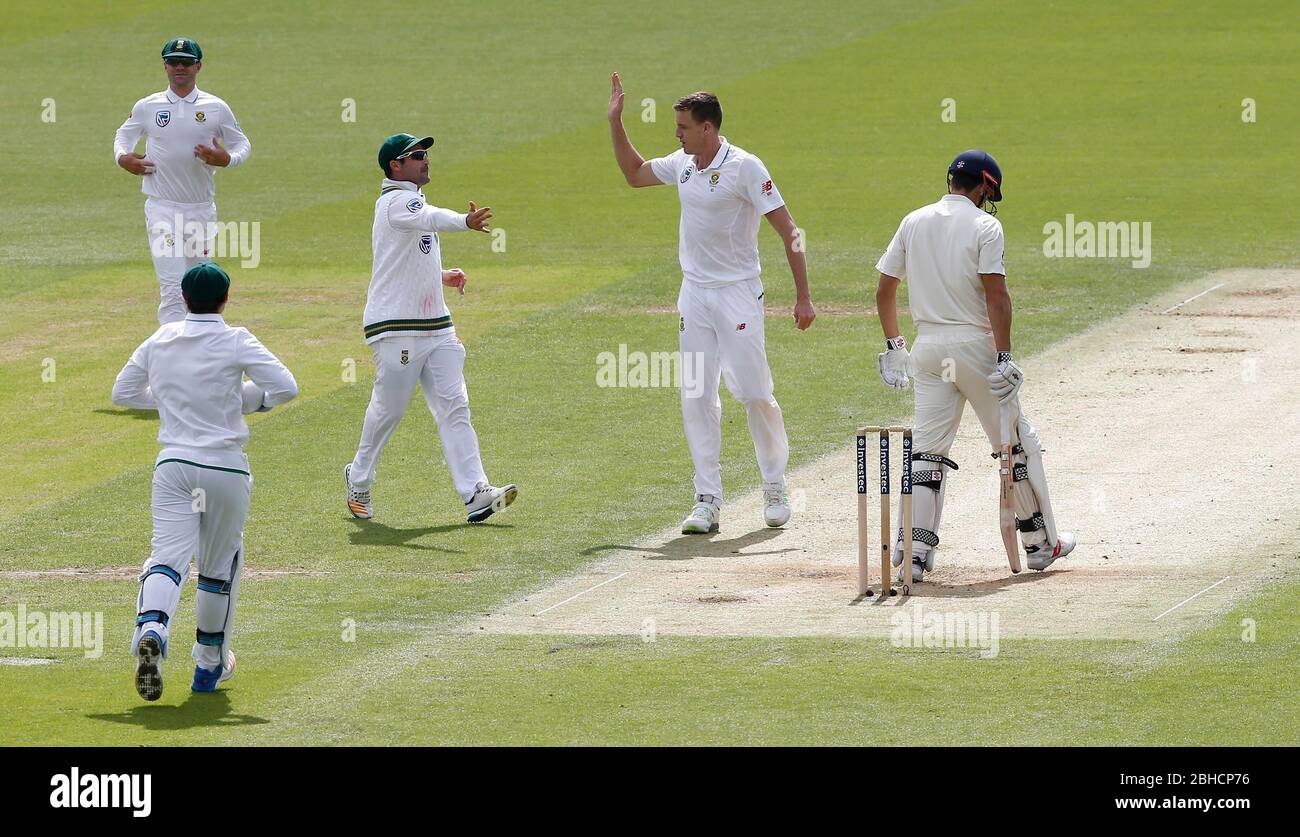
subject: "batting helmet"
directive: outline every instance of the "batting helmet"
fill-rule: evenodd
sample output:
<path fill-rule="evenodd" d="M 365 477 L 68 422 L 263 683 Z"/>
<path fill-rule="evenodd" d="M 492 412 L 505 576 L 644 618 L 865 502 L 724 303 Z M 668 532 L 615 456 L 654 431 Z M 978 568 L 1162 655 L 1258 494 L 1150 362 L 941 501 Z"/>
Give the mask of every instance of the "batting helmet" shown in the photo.
<path fill-rule="evenodd" d="M 980 178 L 994 190 L 989 200 L 996 202 L 1002 200 L 1002 172 L 996 160 L 984 150 L 972 149 L 963 152 L 956 157 L 949 166 L 948 175 L 953 175 L 960 172 Z"/>

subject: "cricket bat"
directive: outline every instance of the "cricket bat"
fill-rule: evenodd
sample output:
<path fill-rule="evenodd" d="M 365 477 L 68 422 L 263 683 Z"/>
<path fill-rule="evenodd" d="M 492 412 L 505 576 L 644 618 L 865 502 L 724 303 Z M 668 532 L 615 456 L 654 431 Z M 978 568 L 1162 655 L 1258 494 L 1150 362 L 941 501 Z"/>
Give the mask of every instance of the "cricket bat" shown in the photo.
<path fill-rule="evenodd" d="M 1013 574 L 1021 572 L 1021 568 L 1015 511 L 1013 488 L 1011 423 L 1019 419 L 1009 415 L 1013 408 L 1014 398 L 999 406 L 1000 416 L 1000 433 L 999 466 L 1000 472 L 999 519 L 1001 534 L 1009 565 Z"/>

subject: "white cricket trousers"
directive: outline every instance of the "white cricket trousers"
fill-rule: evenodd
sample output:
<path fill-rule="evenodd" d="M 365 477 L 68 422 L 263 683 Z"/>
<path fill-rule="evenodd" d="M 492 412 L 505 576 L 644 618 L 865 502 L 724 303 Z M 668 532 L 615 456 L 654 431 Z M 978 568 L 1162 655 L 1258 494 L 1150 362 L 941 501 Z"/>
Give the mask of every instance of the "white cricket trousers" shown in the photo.
<path fill-rule="evenodd" d="M 350 482 L 359 489 L 369 487 L 373 481 L 382 451 L 408 407 L 417 383 L 421 387 L 427 404 L 437 423 L 444 458 L 451 473 L 455 489 L 463 501 L 469 502 L 479 484 L 488 482 L 481 461 L 478 438 L 471 422 L 468 395 L 464 377 L 465 349 L 452 327 L 429 335 L 384 337 L 372 344 L 376 373 L 372 396 L 367 409 L 359 446 L 350 469 Z"/>
<path fill-rule="evenodd" d="M 931 453 L 947 456 L 955 439 L 966 403 L 970 403 L 990 443 L 990 451 L 996 451 L 1000 445 L 1000 410 L 998 400 L 992 393 L 988 377 L 996 371 L 997 353 L 991 333 L 960 337 L 947 338 L 942 334 L 928 334 L 922 329 L 912 350 L 911 361 L 915 399 L 913 442 L 915 453 Z M 1030 437 L 1037 441 L 1037 433 L 1022 413 L 1018 428 L 1022 442 Z"/>
<path fill-rule="evenodd" d="M 151 197 L 145 200 L 145 213 L 151 256 L 159 283 L 160 299 L 158 318 L 160 325 L 184 319 L 188 312 L 181 293 L 181 280 L 188 269 L 211 258 L 212 244 L 210 234 L 216 219 L 216 203 L 196 204 L 178 203 Z"/>
<path fill-rule="evenodd" d="M 243 563 L 243 530 L 248 511 L 253 482 L 246 457 L 242 453 L 224 452 L 212 453 L 165 449 L 158 459 L 153 475 L 152 492 L 153 531 L 151 553 L 144 565 L 139 593 L 136 629 L 132 643 L 133 654 L 145 629 L 156 631 L 166 644 L 192 558 L 199 576 L 196 597 L 196 640 L 191 655 L 204 669 L 219 667 L 232 640 L 239 579 Z"/>
<path fill-rule="evenodd" d="M 989 441 L 991 452 L 999 449 L 1001 442 L 1001 416 L 999 402 L 991 390 L 988 378 L 996 369 L 997 352 L 992 334 L 959 327 L 950 329 L 922 327 L 911 355 L 911 371 L 915 396 L 913 443 L 914 454 L 935 454 L 947 457 L 955 439 L 966 403 L 971 404 Z M 913 490 L 914 525 L 939 537 L 944 491 L 923 490 L 918 487 Z M 1014 412 L 1019 414 L 1019 421 L 1010 434 L 1027 450 L 1037 453 L 1041 448 L 1037 432 L 1016 403 Z M 1017 516 L 1027 519 L 1037 510 L 1031 494 L 1017 490 Z M 1039 546 L 1047 539 L 1043 533 L 1021 533 L 1025 545 Z M 914 543 L 914 554 L 922 560 L 931 547 L 922 543 Z M 934 469 L 940 466 L 920 462 L 921 469 Z M 902 521 L 901 498 L 899 494 L 897 519 Z M 902 548 L 896 539 L 895 554 Z M 943 473 L 944 485 L 951 474 Z"/>
<path fill-rule="evenodd" d="M 774 384 L 766 356 L 763 287 L 758 278 L 710 289 L 684 280 L 679 296 L 680 334 L 681 404 L 686 438 L 695 470 L 694 484 L 697 495 L 711 495 L 722 500 L 720 378 L 725 380 L 729 392 L 744 406 L 762 481 L 783 486 L 789 451 L 782 411 L 774 396 Z"/>

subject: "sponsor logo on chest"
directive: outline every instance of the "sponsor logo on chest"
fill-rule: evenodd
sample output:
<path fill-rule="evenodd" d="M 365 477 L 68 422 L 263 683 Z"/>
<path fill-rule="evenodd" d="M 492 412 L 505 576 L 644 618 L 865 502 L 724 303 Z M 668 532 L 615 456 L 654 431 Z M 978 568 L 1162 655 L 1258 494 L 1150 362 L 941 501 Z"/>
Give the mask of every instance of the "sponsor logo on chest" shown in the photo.
<path fill-rule="evenodd" d="M 171 118 L 171 114 L 170 110 L 162 110 L 157 113 L 155 118 L 156 124 L 160 127 L 165 128 L 170 122 Z"/>
<path fill-rule="evenodd" d="M 423 254 L 427 255 L 431 253 L 433 240 L 433 236 L 427 234 L 421 236 L 419 243 L 419 248 Z"/>

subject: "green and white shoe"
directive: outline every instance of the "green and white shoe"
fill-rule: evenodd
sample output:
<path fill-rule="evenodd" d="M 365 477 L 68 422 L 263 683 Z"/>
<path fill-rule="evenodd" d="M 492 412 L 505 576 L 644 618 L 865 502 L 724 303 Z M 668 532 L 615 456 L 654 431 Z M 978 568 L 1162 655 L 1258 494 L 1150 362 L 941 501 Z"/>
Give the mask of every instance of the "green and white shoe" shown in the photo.
<path fill-rule="evenodd" d="M 788 496 L 784 488 L 778 484 L 772 483 L 764 485 L 764 517 L 766 525 L 773 528 L 778 528 L 786 524 L 790 518 L 791 512 Z"/>
<path fill-rule="evenodd" d="M 720 508 L 716 497 L 712 495 L 697 495 L 697 502 L 692 511 L 682 522 L 682 534 L 706 534 L 718 532 L 719 526 Z"/>

